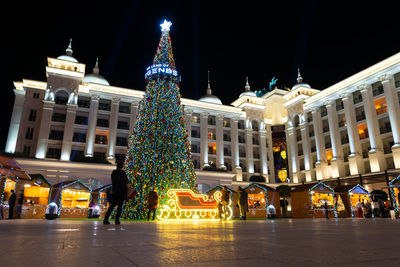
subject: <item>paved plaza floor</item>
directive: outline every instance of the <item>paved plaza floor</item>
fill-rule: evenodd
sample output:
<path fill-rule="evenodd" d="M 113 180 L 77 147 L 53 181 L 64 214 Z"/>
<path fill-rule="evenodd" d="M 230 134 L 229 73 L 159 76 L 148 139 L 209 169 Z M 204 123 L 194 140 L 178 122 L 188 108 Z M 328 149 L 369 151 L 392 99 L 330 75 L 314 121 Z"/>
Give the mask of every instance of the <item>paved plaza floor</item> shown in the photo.
<path fill-rule="evenodd" d="M 263 221 L 201 222 L 122 222 L 121 226 L 109 225 L 105 226 L 99 221 L 66 221 L 26 220 L 0 221 L 0 266 L 72 266 L 208 266 L 320 266 L 327 265 L 350 266 L 400 266 L 399 256 L 400 236 L 400 220 L 377 219 L 283 219 Z"/>

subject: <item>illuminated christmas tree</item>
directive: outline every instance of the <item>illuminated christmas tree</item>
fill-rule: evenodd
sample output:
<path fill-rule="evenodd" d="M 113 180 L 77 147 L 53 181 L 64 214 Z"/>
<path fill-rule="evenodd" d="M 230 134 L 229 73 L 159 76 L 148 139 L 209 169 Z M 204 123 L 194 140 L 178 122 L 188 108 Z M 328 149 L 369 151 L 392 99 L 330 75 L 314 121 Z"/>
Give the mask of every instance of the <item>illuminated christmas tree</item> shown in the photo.
<path fill-rule="evenodd" d="M 179 89 L 179 77 L 175 65 L 169 32 L 170 22 L 165 21 L 161 24 L 162 30 L 161 39 L 152 65 L 146 69 L 145 77 L 147 81 L 146 92 L 139 106 L 139 111 L 136 124 L 129 143 L 129 147 L 125 162 L 125 167 L 130 183 L 136 190 L 138 195 L 124 205 L 124 218 L 142 219 L 146 217 L 146 201 L 148 193 L 154 188 L 158 191 L 160 205 L 164 204 L 167 199 L 167 191 L 172 188 L 186 188 L 195 189 L 196 178 L 193 164 L 191 159 L 190 146 L 185 125 L 183 106 L 181 104 Z"/>

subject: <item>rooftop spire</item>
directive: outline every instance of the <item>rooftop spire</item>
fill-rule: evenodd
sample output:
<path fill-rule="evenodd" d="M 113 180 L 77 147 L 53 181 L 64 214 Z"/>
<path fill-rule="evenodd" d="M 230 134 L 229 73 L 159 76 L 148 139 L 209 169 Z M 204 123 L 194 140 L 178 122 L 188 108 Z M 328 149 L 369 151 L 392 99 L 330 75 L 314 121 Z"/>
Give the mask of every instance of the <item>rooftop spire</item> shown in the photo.
<path fill-rule="evenodd" d="M 297 82 L 298 84 L 303 83 L 303 79 L 300 73 L 300 68 L 298 68 L 298 73 Z"/>
<path fill-rule="evenodd" d="M 93 72 L 95 74 L 99 74 L 99 73 L 98 58 L 97 56 L 96 60 L 95 67 L 94 65 Z"/>
<path fill-rule="evenodd" d="M 250 91 L 250 86 L 248 80 L 248 76 L 246 76 L 246 80 L 245 91 Z"/>
<path fill-rule="evenodd" d="M 70 56 L 72 56 L 73 51 L 72 48 L 72 38 L 70 38 L 70 41 L 68 46 L 66 50 L 65 50 L 67 55 Z"/>
<path fill-rule="evenodd" d="M 206 93 L 208 95 L 212 95 L 212 91 L 210 85 L 210 71 L 208 71 L 208 85 Z"/>

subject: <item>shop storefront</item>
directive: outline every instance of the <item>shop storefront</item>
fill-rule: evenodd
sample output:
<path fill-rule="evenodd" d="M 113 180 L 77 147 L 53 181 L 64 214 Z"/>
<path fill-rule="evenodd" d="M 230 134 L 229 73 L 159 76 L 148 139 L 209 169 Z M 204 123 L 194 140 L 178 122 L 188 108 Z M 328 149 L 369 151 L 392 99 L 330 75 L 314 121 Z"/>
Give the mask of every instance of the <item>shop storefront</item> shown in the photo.
<path fill-rule="evenodd" d="M 281 217 L 280 208 L 280 201 L 279 192 L 272 188 L 264 185 L 255 183 L 251 183 L 243 189 L 248 193 L 248 207 L 249 211 L 247 213 L 247 219 L 256 218 L 266 218 Z"/>
<path fill-rule="evenodd" d="M 21 218 L 44 218 L 46 210 L 49 200 L 51 185 L 42 175 L 38 174 L 32 174 L 30 182 L 25 184 L 24 186 L 23 203 L 21 215 Z"/>
<path fill-rule="evenodd" d="M 393 202 L 396 214 L 399 215 L 400 211 L 400 176 L 398 176 L 398 177 L 392 180 L 389 185 L 390 187 L 390 192 Z"/>
<path fill-rule="evenodd" d="M 358 184 L 356 185 L 338 186 L 334 188 L 335 194 L 335 202 L 336 206 L 337 216 L 341 218 L 351 217 L 360 218 L 368 217 L 372 216 L 372 211 L 370 194 L 365 188 Z"/>
<path fill-rule="evenodd" d="M 231 201 L 232 204 L 231 207 L 233 211 L 233 217 L 231 218 L 239 218 L 240 216 L 238 207 L 236 207 L 237 201 L 237 192 L 227 187 L 228 192 L 230 193 Z M 222 190 L 223 186 L 219 185 L 217 185 L 207 190 L 205 194 L 211 197 L 213 196 L 215 192 L 220 191 L 222 194 Z"/>
<path fill-rule="evenodd" d="M 68 181 L 57 184 L 52 187 L 51 195 L 50 199 L 57 204 L 59 216 L 62 218 L 86 218 L 88 215 L 88 210 L 91 197 L 90 189 L 79 180 L 75 180 L 73 181 Z"/>
<path fill-rule="evenodd" d="M 100 217 L 104 217 L 104 215 L 110 205 L 111 199 L 111 195 L 112 185 L 110 184 L 101 187 L 91 192 L 92 198 L 91 203 L 99 208 L 100 213 Z M 94 209 L 93 205 L 91 208 Z"/>
<path fill-rule="evenodd" d="M 292 204 L 292 218 L 325 218 L 326 214 L 326 209 L 325 204 L 326 202 L 329 217 L 337 217 L 336 208 L 334 196 L 334 190 L 325 184 L 321 182 L 316 184 L 315 183 L 296 186 L 291 192 Z"/>
<path fill-rule="evenodd" d="M 0 219 L 8 218 L 8 210 L 9 208 L 8 201 L 12 193 L 13 189 L 16 195 L 16 200 L 14 208 L 14 218 L 20 218 L 22 209 L 23 195 L 25 184 L 29 184 L 31 179 L 29 175 L 23 170 L 21 168 L 13 158 L 8 157 L 0 155 Z"/>

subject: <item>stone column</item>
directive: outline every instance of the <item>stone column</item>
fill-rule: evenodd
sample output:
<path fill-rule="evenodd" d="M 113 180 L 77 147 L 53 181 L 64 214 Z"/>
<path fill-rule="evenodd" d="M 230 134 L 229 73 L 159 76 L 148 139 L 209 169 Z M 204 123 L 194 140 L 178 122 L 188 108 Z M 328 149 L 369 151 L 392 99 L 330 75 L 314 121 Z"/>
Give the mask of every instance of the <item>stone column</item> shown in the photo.
<path fill-rule="evenodd" d="M 61 160 L 65 161 L 69 161 L 70 159 L 72 144 L 73 135 L 74 131 L 74 126 L 77 108 L 79 107 L 75 104 L 67 104 L 67 112 L 64 130 L 63 140 L 62 144 L 61 155 Z"/>
<path fill-rule="evenodd" d="M 400 111 L 398 95 L 395 87 L 394 80 L 392 75 L 383 75 L 378 78 L 382 83 L 384 89 L 384 93 L 386 101 L 389 116 L 392 132 L 394 144 L 392 147 L 393 158 L 396 169 L 400 167 Z"/>
<path fill-rule="evenodd" d="M 205 112 L 200 114 L 200 160 L 201 168 L 207 167 L 209 166 L 208 159 L 208 113 Z"/>
<path fill-rule="evenodd" d="M 288 140 L 289 150 L 289 154 L 291 166 L 291 170 L 290 171 L 292 175 L 292 180 L 295 184 L 299 182 L 299 170 L 298 166 L 299 166 L 297 141 L 296 130 L 294 127 L 288 127 L 287 130 Z"/>
<path fill-rule="evenodd" d="M 312 181 L 312 174 L 311 170 L 312 168 L 311 155 L 311 151 L 309 139 L 309 132 L 308 125 L 306 121 L 304 121 L 299 125 L 300 127 L 301 134 L 302 140 L 302 144 L 304 159 L 304 165 L 305 169 L 306 179 L 307 182 Z"/>
<path fill-rule="evenodd" d="M 260 159 L 261 165 L 261 171 L 262 175 L 266 178 L 266 181 L 268 181 L 268 164 L 267 160 L 266 143 L 267 131 L 266 131 L 264 123 L 260 123 L 259 138 Z"/>
<path fill-rule="evenodd" d="M 43 159 L 46 157 L 50 128 L 50 124 L 52 116 L 55 103 L 52 101 L 45 101 L 44 99 L 43 103 L 43 107 L 41 119 L 40 124 L 37 147 L 36 152 L 36 158 Z"/>
<path fill-rule="evenodd" d="M 365 171 L 359 135 L 358 133 L 355 110 L 354 111 L 353 102 L 352 93 L 341 94 L 342 102 L 343 100 L 345 114 L 347 131 L 349 140 L 350 151 L 349 160 L 349 167 L 351 175 L 363 174 Z"/>
<path fill-rule="evenodd" d="M 216 158 L 217 168 L 227 169 L 226 168 L 226 166 L 224 164 L 224 149 L 223 130 L 223 120 L 224 116 L 220 114 L 219 113 L 216 117 Z"/>
<path fill-rule="evenodd" d="M 238 136 L 238 119 L 240 118 L 234 117 L 230 119 L 231 123 L 231 147 L 232 157 L 231 155 L 232 163 L 232 168 L 236 174 L 236 181 L 243 181 L 242 172 L 242 170 L 240 166 L 239 149 Z"/>
<path fill-rule="evenodd" d="M 341 147 L 341 143 L 338 124 L 338 119 L 336 111 L 336 101 L 326 101 L 325 104 L 327 109 L 328 115 L 328 121 L 330 132 L 329 130 L 332 148 L 332 153 L 333 157 L 331 161 L 331 169 L 332 177 L 335 178 L 342 177 L 346 175 L 344 164 L 343 155 L 343 151 Z"/>
<path fill-rule="evenodd" d="M 187 110 L 185 110 L 185 116 L 186 126 L 188 137 L 189 142 L 191 145 L 191 133 L 192 119 L 192 115 L 193 111 L 189 109 Z"/>
<path fill-rule="evenodd" d="M 93 157 L 94 153 L 94 147 L 96 131 L 97 121 L 97 117 L 99 102 L 100 96 L 98 95 L 92 95 L 91 100 L 89 115 L 87 132 L 86 139 L 86 149 L 85 153 L 86 157 Z"/>
<path fill-rule="evenodd" d="M 109 127 L 109 136 L 107 152 L 107 158 L 111 160 L 115 159 L 115 154 L 116 138 L 117 132 L 118 118 L 119 106 L 120 98 L 118 97 L 114 97 L 112 98 L 111 107 L 111 111 Z"/>
<path fill-rule="evenodd" d="M 386 161 L 384 155 L 382 141 L 380 137 L 379 127 L 377 117 L 375 106 L 372 100 L 372 90 L 371 85 L 365 85 L 365 84 L 358 87 L 358 88 L 362 94 L 365 116 L 366 114 L 366 119 L 371 149 L 368 153 L 371 170 L 371 172 L 375 172 L 382 171 L 386 169 Z"/>
<path fill-rule="evenodd" d="M 253 146 L 252 139 L 253 131 L 251 127 L 251 125 L 247 120 L 246 125 L 245 133 L 246 149 L 246 154 L 247 172 L 248 172 L 250 176 L 254 173 L 254 165 L 253 150 Z"/>
<path fill-rule="evenodd" d="M 315 140 L 317 156 L 317 162 L 315 163 L 316 173 L 317 180 L 321 180 L 329 177 L 326 177 L 327 171 L 327 167 L 326 155 L 324 145 L 325 147 L 325 141 L 323 137 L 322 128 L 322 122 L 321 118 L 320 109 L 319 108 L 317 109 L 313 109 L 312 112 L 314 131 L 315 135 Z"/>
<path fill-rule="evenodd" d="M 131 136 L 133 132 L 135 125 L 137 121 L 138 109 L 138 105 L 139 105 L 138 101 L 132 101 L 131 106 L 130 115 L 129 132 L 129 136 Z"/>
<path fill-rule="evenodd" d="M 9 153 L 13 153 L 15 152 L 17 143 L 19 130 L 21 122 L 21 120 L 23 109 L 25 97 L 25 91 L 18 90 L 14 89 L 15 97 L 13 110 L 10 123 L 5 151 L 5 152 Z"/>
<path fill-rule="evenodd" d="M 272 147 L 273 147 L 272 136 L 272 130 L 271 125 L 267 125 L 266 128 L 267 137 L 266 135 L 268 145 L 267 154 L 267 161 L 269 157 L 269 159 L 268 163 L 269 177 L 269 183 L 275 183 L 275 174 L 274 159 Z"/>

